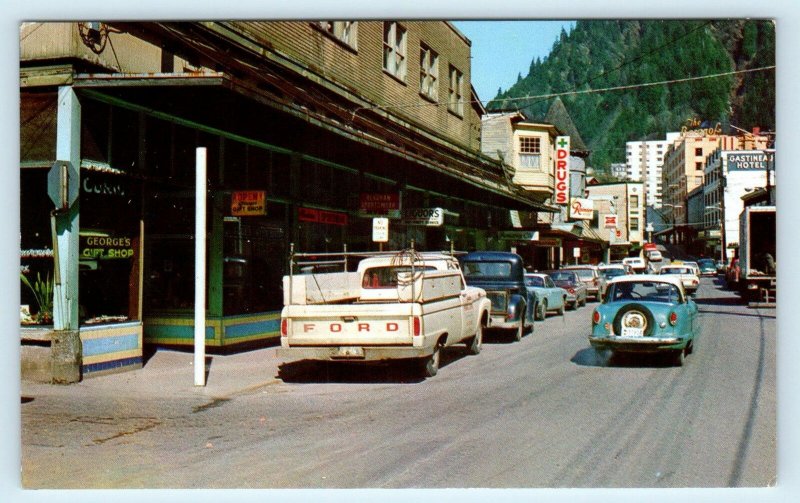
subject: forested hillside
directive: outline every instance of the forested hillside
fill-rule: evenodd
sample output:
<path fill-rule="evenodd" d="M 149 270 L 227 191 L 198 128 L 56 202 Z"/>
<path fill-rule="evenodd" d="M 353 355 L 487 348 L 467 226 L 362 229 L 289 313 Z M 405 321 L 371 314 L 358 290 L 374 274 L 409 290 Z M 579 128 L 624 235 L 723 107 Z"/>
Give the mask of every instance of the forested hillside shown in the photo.
<path fill-rule="evenodd" d="M 532 60 L 528 74 L 504 92 L 500 90 L 487 107 L 491 110 L 524 109 L 532 118 L 543 118 L 553 99 L 539 96 L 577 91 L 560 97 L 592 153 L 589 164 L 603 171 L 612 162 L 625 162 L 625 141 L 663 138 L 666 131 L 678 131 L 689 118 L 707 121 L 711 127 L 720 122 L 725 132 L 729 123 L 748 130 L 755 126 L 775 131 L 775 70 L 768 70 L 657 85 L 644 84 L 767 67 L 775 64 L 775 30 L 772 21 L 718 20 L 679 21 L 673 20 L 612 21 L 600 20 L 579 20 L 570 34 L 563 31 L 546 60 Z M 597 90 L 614 87 L 625 89 L 601 92 Z"/>

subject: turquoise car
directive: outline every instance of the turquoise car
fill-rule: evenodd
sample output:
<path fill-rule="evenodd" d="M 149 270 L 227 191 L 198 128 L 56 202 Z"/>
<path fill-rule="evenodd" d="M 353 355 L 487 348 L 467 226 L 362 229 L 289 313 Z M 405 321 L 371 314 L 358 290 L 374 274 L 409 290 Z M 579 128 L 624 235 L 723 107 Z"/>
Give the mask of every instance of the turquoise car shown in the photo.
<path fill-rule="evenodd" d="M 615 278 L 609 282 L 602 304 L 595 309 L 592 315 L 592 331 L 588 341 L 597 352 L 610 351 L 616 353 L 664 353 L 672 355 L 674 365 L 682 365 L 686 356 L 692 352 L 695 340 L 699 332 L 698 306 L 686 293 L 680 279 L 667 276 L 651 275 L 635 275 Z"/>
<path fill-rule="evenodd" d="M 567 301 L 567 291 L 555 285 L 552 279 L 546 274 L 525 274 L 524 278 L 526 287 L 533 289 L 536 294 L 536 303 L 534 310 L 536 320 L 545 320 L 547 311 L 553 310 L 560 315 L 564 315 L 565 308 Z"/>

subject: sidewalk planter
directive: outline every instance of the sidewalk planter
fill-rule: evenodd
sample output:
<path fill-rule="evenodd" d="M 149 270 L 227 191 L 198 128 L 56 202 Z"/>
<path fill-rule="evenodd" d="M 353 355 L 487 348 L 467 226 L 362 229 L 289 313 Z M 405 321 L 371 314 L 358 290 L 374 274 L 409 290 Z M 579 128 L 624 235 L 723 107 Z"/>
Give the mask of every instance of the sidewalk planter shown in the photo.
<path fill-rule="evenodd" d="M 142 326 L 140 322 L 132 322 L 111 325 L 84 326 L 78 331 L 57 331 L 50 328 L 32 328 L 22 327 L 21 332 L 21 377 L 25 380 L 58 384 L 67 384 L 77 382 L 86 377 L 91 377 L 142 368 Z"/>

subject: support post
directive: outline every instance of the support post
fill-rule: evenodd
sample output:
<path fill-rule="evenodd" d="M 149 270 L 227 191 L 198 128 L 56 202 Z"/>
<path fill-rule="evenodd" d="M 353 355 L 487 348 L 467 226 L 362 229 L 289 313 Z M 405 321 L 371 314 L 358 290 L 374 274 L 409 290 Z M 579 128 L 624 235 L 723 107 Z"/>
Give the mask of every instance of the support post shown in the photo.
<path fill-rule="evenodd" d="M 196 183 L 195 206 L 195 280 L 194 343 L 194 386 L 205 386 L 205 350 L 206 300 L 206 173 L 206 148 L 200 146 L 196 151 Z"/>
<path fill-rule="evenodd" d="M 52 342 L 52 382 L 65 384 L 80 381 L 82 361 L 82 348 L 80 340 L 79 323 L 78 259 L 79 255 L 79 196 L 77 201 L 66 209 L 55 212 L 53 219 L 54 229 L 54 255 L 58 257 L 54 262 L 54 277 L 60 280 L 53 287 L 53 312 L 54 332 Z M 81 107 L 76 94 L 71 86 L 63 86 L 58 88 L 56 158 L 70 162 L 78 172 L 76 183 L 80 183 L 80 151 Z"/>

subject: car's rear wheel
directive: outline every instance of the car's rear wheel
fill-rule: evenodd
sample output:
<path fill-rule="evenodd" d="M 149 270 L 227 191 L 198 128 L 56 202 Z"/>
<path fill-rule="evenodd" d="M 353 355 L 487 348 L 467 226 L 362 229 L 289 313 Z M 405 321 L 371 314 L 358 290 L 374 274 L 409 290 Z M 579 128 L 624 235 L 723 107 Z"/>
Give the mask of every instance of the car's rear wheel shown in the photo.
<path fill-rule="evenodd" d="M 678 350 L 673 353 L 672 358 L 673 365 L 678 367 L 683 366 L 683 365 L 685 361 L 685 350 Z"/>
<path fill-rule="evenodd" d="M 434 348 L 433 353 L 427 357 L 422 359 L 421 372 L 422 376 L 428 378 L 437 375 L 440 363 L 441 355 L 441 345 L 437 344 Z"/>
<path fill-rule="evenodd" d="M 482 348 L 482 339 L 483 327 L 479 322 L 477 329 L 476 334 L 470 338 L 466 341 L 467 353 L 471 355 L 475 355 L 479 354 Z"/>

